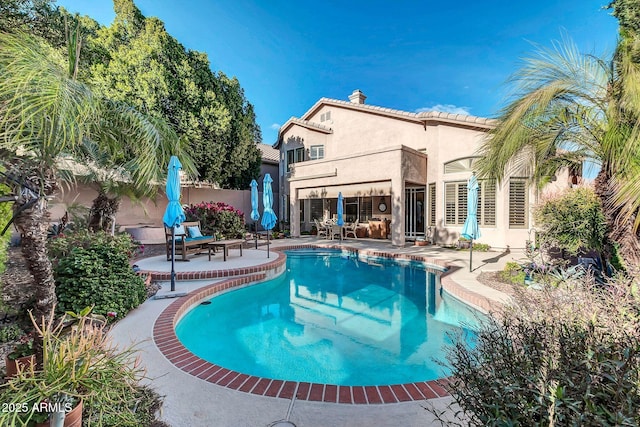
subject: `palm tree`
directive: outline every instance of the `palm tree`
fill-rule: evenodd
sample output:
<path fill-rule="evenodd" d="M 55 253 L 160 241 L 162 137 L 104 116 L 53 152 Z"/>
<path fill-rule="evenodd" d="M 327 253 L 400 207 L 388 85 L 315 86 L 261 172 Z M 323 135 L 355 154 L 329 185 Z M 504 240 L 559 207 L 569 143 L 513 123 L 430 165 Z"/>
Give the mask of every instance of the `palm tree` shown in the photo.
<path fill-rule="evenodd" d="M 613 61 L 605 61 L 591 55 L 581 54 L 572 42 L 557 43 L 550 49 L 539 49 L 534 57 L 525 60 L 524 66 L 510 79 L 515 88 L 513 100 L 501 112 L 497 120 L 498 124 L 481 148 L 478 171 L 481 176 L 500 180 L 516 171 L 523 172 L 532 178 L 533 182 L 541 186 L 561 168 L 586 160 L 599 165 L 600 169 L 594 185 L 603 207 L 608 228 L 607 239 L 604 243 L 604 258 L 610 258 L 612 251 L 610 243 L 616 243 L 628 267 L 636 271 L 640 263 L 640 242 L 637 219 L 639 190 L 636 177 L 640 171 L 638 167 L 640 111 L 640 84 L 637 68 L 625 43 L 621 42 Z"/>
<path fill-rule="evenodd" d="M 52 266 L 47 256 L 46 243 L 49 218 L 48 202 L 54 195 L 60 181 L 73 181 L 73 176 L 61 166 L 63 158 L 86 161 L 89 152 L 86 148 L 92 145 L 104 153 L 117 153 L 117 143 L 122 147 L 134 147 L 141 153 L 155 153 L 157 148 L 171 146 L 159 138 L 160 134 L 152 121 L 146 120 L 134 110 L 96 97 L 87 86 L 74 79 L 77 68 L 80 43 L 71 42 L 67 64 L 62 56 L 43 41 L 24 33 L 10 34 L 0 32 L 0 146 L 2 178 L 12 189 L 17 198 L 13 206 L 14 223 L 22 238 L 22 251 L 28 266 L 35 279 L 35 316 L 49 315 L 56 301 Z M 148 186 L 157 169 L 157 158 L 147 155 L 138 159 L 128 158 L 131 173 L 126 177 L 134 186 Z"/>

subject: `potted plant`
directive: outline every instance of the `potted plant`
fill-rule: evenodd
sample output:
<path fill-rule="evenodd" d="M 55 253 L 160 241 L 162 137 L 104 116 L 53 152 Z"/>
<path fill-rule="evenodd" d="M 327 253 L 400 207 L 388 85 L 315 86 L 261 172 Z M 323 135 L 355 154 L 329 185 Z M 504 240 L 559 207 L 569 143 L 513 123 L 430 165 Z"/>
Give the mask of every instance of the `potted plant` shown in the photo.
<path fill-rule="evenodd" d="M 25 334 L 19 339 L 18 343 L 10 353 L 5 358 L 7 379 L 13 377 L 17 374 L 19 370 L 24 371 L 28 371 L 31 367 L 35 365 L 35 356 L 33 335 L 29 334 Z"/>

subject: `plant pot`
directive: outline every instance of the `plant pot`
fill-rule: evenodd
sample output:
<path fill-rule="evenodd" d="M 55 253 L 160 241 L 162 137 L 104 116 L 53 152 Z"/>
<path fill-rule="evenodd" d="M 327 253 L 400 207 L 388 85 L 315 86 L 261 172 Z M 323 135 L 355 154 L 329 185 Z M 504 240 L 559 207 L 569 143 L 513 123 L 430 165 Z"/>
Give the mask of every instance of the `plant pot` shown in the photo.
<path fill-rule="evenodd" d="M 429 243 L 425 240 L 416 240 L 415 242 L 415 246 L 427 246 L 428 244 Z"/>
<path fill-rule="evenodd" d="M 66 413 L 63 426 L 66 427 L 82 427 L 82 417 L 83 405 L 81 399 L 76 406 L 70 411 Z M 51 427 L 50 419 L 42 423 L 37 423 L 35 427 Z"/>
<path fill-rule="evenodd" d="M 6 377 L 9 378 L 13 377 L 17 375 L 19 366 L 24 371 L 30 369 L 31 365 L 35 365 L 35 355 L 31 355 L 18 358 L 14 360 L 9 358 L 8 356 L 5 356 L 6 370 Z"/>

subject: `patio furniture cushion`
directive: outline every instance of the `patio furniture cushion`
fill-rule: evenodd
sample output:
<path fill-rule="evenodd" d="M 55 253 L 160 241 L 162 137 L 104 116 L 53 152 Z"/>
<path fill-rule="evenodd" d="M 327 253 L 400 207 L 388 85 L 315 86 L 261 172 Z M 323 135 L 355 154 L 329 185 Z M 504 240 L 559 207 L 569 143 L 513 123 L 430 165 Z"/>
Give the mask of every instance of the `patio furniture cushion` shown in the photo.
<path fill-rule="evenodd" d="M 187 228 L 188 232 L 190 238 L 196 238 L 201 237 L 203 236 L 198 226 L 191 226 Z"/>

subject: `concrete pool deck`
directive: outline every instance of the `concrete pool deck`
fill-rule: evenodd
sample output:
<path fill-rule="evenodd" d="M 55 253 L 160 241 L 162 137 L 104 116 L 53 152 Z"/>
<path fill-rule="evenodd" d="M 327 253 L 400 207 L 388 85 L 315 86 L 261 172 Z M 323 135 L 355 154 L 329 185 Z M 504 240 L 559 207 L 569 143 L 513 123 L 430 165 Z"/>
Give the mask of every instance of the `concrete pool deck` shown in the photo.
<path fill-rule="evenodd" d="M 248 393 L 209 382 L 185 372 L 174 365 L 161 352 L 153 338 L 154 327 L 161 314 L 178 299 L 149 299 L 112 328 L 111 335 L 119 346 L 135 345 L 140 351 L 141 359 L 153 388 L 164 397 L 161 419 L 172 427 L 189 426 L 268 426 L 280 420 L 286 420 L 298 426 L 399 426 L 422 426 L 435 424 L 433 416 L 424 408 L 430 404 L 443 411 L 452 400 L 448 397 L 383 404 L 347 404 L 298 399 L 294 390 L 288 398 Z M 409 246 L 402 248 L 394 247 L 387 241 L 364 239 L 348 239 L 342 245 L 364 251 L 423 256 L 450 265 L 452 272 L 441 279 L 447 291 L 482 308 L 508 299 L 507 295 L 479 283 L 476 279 L 479 272 L 501 270 L 506 262 L 523 258 L 523 253 L 477 252 L 473 254 L 473 271 L 469 272 L 469 252 L 446 249 L 433 246 Z M 176 292 L 189 292 L 226 279 L 233 275 L 264 274 L 277 263 L 277 253 L 273 252 L 266 258 L 266 246 L 260 246 L 257 250 L 245 248 L 241 257 L 238 250 L 231 249 L 226 263 L 222 259 L 222 253 L 209 260 L 207 254 L 191 257 L 191 262 L 176 262 L 175 267 L 180 280 L 176 283 Z M 273 240 L 272 248 L 296 245 L 313 244 L 334 246 L 338 242 L 309 238 Z M 171 267 L 165 256 L 136 261 L 142 270 L 165 272 Z M 163 282 L 159 295 L 171 294 L 169 282 Z M 187 280 L 196 277 L 207 280 Z"/>

